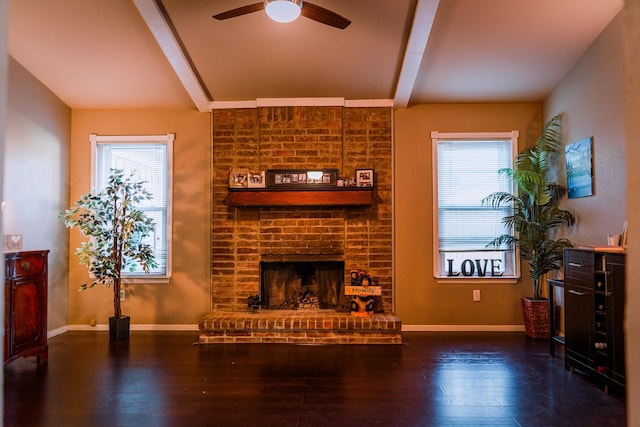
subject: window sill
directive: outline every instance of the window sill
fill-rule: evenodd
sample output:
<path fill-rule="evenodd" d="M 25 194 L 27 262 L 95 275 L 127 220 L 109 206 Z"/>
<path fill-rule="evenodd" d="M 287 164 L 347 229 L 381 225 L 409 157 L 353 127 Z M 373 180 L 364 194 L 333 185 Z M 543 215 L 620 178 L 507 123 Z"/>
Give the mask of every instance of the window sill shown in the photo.
<path fill-rule="evenodd" d="M 145 275 L 141 275 L 143 276 L 122 277 L 122 283 L 125 284 L 168 284 L 171 278 L 170 276 L 161 276 Z"/>
<path fill-rule="evenodd" d="M 516 284 L 521 280 L 517 277 L 501 277 L 497 276 L 479 277 L 456 277 L 440 276 L 436 276 L 435 279 L 438 284 L 485 284 L 491 283 L 500 284 Z"/>

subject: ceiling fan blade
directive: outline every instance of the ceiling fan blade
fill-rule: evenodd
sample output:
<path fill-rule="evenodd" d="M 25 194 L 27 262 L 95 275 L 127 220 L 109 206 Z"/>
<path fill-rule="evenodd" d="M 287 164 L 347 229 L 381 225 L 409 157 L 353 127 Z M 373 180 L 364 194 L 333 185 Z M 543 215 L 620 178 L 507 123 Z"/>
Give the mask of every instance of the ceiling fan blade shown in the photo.
<path fill-rule="evenodd" d="M 235 17 L 255 12 L 259 11 L 264 9 L 264 5 L 262 1 L 261 2 L 245 6 L 244 6 L 214 15 L 213 14 L 213 18 L 220 20 L 224 20 Z"/>
<path fill-rule="evenodd" d="M 334 12 L 303 0 L 303 4 L 301 10 L 301 15 L 305 17 L 313 20 L 336 28 L 343 29 L 350 25 L 351 21 Z"/>

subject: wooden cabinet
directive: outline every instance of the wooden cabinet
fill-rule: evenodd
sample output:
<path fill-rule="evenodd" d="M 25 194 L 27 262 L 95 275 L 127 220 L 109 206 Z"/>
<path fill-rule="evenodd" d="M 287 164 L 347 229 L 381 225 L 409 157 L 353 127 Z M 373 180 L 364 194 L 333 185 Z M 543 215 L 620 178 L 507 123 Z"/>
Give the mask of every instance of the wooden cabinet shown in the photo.
<path fill-rule="evenodd" d="M 604 382 L 605 388 L 612 384 L 625 387 L 624 337 L 623 330 L 625 293 L 624 263 L 625 259 L 624 253 L 603 252 L 584 249 L 566 249 L 564 253 L 565 341 L 565 365 L 567 369 L 578 368 Z"/>
<path fill-rule="evenodd" d="M 47 333 L 47 292 L 48 282 L 47 277 L 48 251 L 26 251 L 20 252 L 5 253 L 5 340 L 4 361 L 5 365 L 11 361 L 19 357 L 37 356 L 38 363 L 46 363 L 48 356 Z"/>

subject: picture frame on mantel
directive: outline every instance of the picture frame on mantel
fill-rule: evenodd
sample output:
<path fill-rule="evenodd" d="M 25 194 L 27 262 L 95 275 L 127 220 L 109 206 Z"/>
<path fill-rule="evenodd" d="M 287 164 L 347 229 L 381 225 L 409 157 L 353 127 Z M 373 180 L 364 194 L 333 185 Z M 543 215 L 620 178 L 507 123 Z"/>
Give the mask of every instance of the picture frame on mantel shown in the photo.
<path fill-rule="evenodd" d="M 338 169 L 279 169 L 267 170 L 267 188 L 303 190 L 328 188 L 337 186 Z"/>
<path fill-rule="evenodd" d="M 248 168 L 231 168 L 229 171 L 229 180 L 228 184 L 229 188 L 239 189 L 248 188 L 248 175 L 249 171 Z"/>
<path fill-rule="evenodd" d="M 356 187 L 373 187 L 374 183 L 374 169 L 356 169 L 355 173 L 356 183 Z"/>
<path fill-rule="evenodd" d="M 266 182 L 265 171 L 248 171 L 248 188 L 266 188 Z"/>

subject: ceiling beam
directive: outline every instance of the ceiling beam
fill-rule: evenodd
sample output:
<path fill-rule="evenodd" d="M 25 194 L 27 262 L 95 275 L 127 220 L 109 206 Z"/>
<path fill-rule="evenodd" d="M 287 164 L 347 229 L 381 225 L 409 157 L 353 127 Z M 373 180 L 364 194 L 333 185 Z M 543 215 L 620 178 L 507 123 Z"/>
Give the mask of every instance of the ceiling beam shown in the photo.
<path fill-rule="evenodd" d="M 132 0 L 178 77 L 187 92 L 195 104 L 198 110 L 202 112 L 211 112 L 210 100 L 206 92 L 202 87 L 197 75 L 192 68 L 189 60 L 183 51 L 179 42 L 155 0 Z"/>
<path fill-rule="evenodd" d="M 403 60 L 394 98 L 394 107 L 399 108 L 407 108 L 423 57 L 433 24 L 440 0 L 418 0 L 410 34 Z"/>

